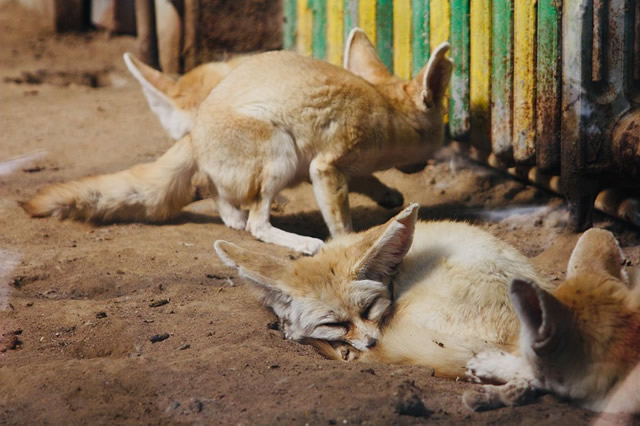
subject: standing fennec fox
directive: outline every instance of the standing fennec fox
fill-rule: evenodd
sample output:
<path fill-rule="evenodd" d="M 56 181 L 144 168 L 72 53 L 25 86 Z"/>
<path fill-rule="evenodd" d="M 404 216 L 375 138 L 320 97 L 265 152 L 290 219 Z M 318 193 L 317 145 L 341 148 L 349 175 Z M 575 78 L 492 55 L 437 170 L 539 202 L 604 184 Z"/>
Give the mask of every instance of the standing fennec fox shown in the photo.
<path fill-rule="evenodd" d="M 225 61 L 206 63 L 195 68 L 177 79 L 159 71 L 143 63 L 129 53 L 125 53 L 123 57 L 127 68 L 140 84 L 149 106 L 171 138 L 177 140 L 183 137 L 192 130 L 199 107 L 214 87 L 218 85 L 232 70 L 247 59 L 251 55 L 239 55 L 233 56 Z M 401 207 L 404 201 L 401 193 L 395 189 L 388 187 L 373 175 L 353 177 L 349 182 L 350 191 L 357 192 L 367 196 L 375 201 L 381 206 L 387 208 Z M 208 179 L 203 173 L 197 172 L 192 179 L 192 183 L 198 188 L 198 195 L 207 194 L 209 186 Z M 397 168 L 406 173 L 423 169 L 425 164 L 416 164 Z"/>
<path fill-rule="evenodd" d="M 515 280 L 510 286 L 510 296 L 521 323 L 520 349 L 513 354 L 493 351 L 480 353 L 468 363 L 468 374 L 473 380 L 506 383 L 502 385 L 485 385 L 479 391 L 467 391 L 462 399 L 471 409 L 480 410 L 524 403 L 540 391 L 546 391 L 572 400 L 584 407 L 598 411 L 620 412 L 625 411 L 640 412 L 640 400 L 637 395 L 640 384 L 631 382 L 640 378 L 639 371 L 632 372 L 640 361 L 640 292 L 623 268 L 624 257 L 614 237 L 610 232 L 599 229 L 590 229 L 581 236 L 572 254 L 568 265 L 566 281 L 550 294 L 533 281 L 524 279 Z"/>
<path fill-rule="evenodd" d="M 464 223 L 448 222 L 417 222 L 418 206 L 414 203 L 385 224 L 360 233 L 342 235 L 331 240 L 315 256 L 286 261 L 264 254 L 251 252 L 225 241 L 218 241 L 213 245 L 219 257 L 257 288 L 265 305 L 277 315 L 283 337 L 314 345 L 330 358 L 427 365 L 434 368 L 437 376 L 464 377 L 466 362 L 476 353 L 490 349 L 512 349 L 517 343 L 519 328 L 518 320 L 508 299 L 508 284 L 516 277 L 543 282 L 527 259 L 511 246 L 480 229 Z"/>
<path fill-rule="evenodd" d="M 361 30 L 353 29 L 346 46 L 347 65 L 350 72 L 340 67 L 285 51 L 263 53 L 247 59 L 213 89 L 200 107 L 193 130 L 154 163 L 134 167 L 127 171 L 49 187 L 23 206 L 33 216 L 54 215 L 95 220 L 142 220 L 161 221 L 178 214 L 183 205 L 190 201 L 190 178 L 198 169 L 208 176 L 215 189 L 218 211 L 224 223 L 229 227 L 248 230 L 258 239 L 310 254 L 315 252 L 324 244 L 321 240 L 286 232 L 273 227 L 269 222 L 271 202 L 280 190 L 310 178 L 321 213 L 332 235 L 338 235 L 352 230 L 348 198 L 348 178 L 400 165 L 408 165 L 427 158 L 442 144 L 444 136 L 443 101 L 453 65 L 445 56 L 450 46 L 445 42 L 435 50 L 428 63 L 414 80 L 408 82 L 393 76 L 384 66 L 371 43 Z"/>

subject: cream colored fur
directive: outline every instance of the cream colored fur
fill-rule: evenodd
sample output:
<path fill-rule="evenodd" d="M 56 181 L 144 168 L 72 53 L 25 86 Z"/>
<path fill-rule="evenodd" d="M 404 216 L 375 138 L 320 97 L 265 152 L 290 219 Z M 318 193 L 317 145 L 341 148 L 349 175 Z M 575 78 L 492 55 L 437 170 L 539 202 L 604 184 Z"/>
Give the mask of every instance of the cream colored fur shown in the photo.
<path fill-rule="evenodd" d="M 540 392 L 550 392 L 574 401 L 584 407 L 595 410 L 640 412 L 640 406 L 635 395 L 623 395 L 637 388 L 626 376 L 638 377 L 638 372 L 631 372 L 640 361 L 640 292 L 622 267 L 624 257 L 613 235 L 606 230 L 592 229 L 583 234 L 575 247 L 568 265 L 567 280 L 551 294 L 533 282 L 516 280 L 511 284 L 510 295 L 522 324 L 519 350 L 511 354 L 496 352 L 481 353 L 468 363 L 469 375 L 477 381 L 505 382 L 500 386 L 485 386 L 478 391 L 470 391 L 464 395 L 464 402 L 476 411 L 526 402 Z"/>
<path fill-rule="evenodd" d="M 304 253 L 313 254 L 324 244 L 321 240 L 289 233 L 270 226 L 270 203 L 279 191 L 307 179 L 311 180 L 318 205 L 332 235 L 338 235 L 352 230 L 348 198 L 348 183 L 351 177 L 366 176 L 374 171 L 414 163 L 419 159 L 426 159 L 443 143 L 444 132 L 442 100 L 451 74 L 452 63 L 444 56 L 449 47 L 446 43 L 435 50 L 429 62 L 414 80 L 407 82 L 392 76 L 379 59 L 373 46 L 361 30 L 355 29 L 352 38 L 350 72 L 340 67 L 285 51 L 263 53 L 248 58 L 212 90 L 200 107 L 191 135 L 191 142 L 184 142 L 194 154 L 190 159 L 175 159 L 174 174 L 182 177 L 193 174 L 194 162 L 213 184 L 221 217 L 226 225 L 247 230 L 260 240 L 285 246 Z M 109 184 L 125 180 L 129 186 L 136 186 L 137 175 L 124 173 L 64 185 L 56 190 L 46 190 L 26 204 L 28 211 L 36 215 L 45 215 L 50 211 L 62 216 L 95 220 L 159 220 L 158 199 L 188 201 L 183 185 L 169 185 L 171 177 L 164 177 L 159 181 L 170 186 L 155 188 L 167 196 L 159 197 L 149 191 L 137 192 L 134 205 L 116 196 L 130 193 L 110 190 Z M 176 215 L 175 204 L 163 209 L 170 214 Z M 181 190 L 181 194 L 173 194 L 170 190 Z M 248 215 L 242 210 L 244 206 L 249 208 Z M 153 173 L 154 163 L 146 173 Z M 149 212 L 155 216 L 144 217 Z"/>
<path fill-rule="evenodd" d="M 245 250 L 231 243 L 216 241 L 215 249 L 222 260 L 255 285 L 265 303 L 279 318 L 283 335 L 290 339 L 313 344 L 330 358 L 432 366 L 438 375 L 450 377 L 463 377 L 466 363 L 474 354 L 487 349 L 513 349 L 517 343 L 519 328 L 517 318 L 508 299 L 508 285 L 516 277 L 542 281 L 528 260 L 508 244 L 479 229 L 464 223 L 450 222 L 416 222 L 418 206 L 413 204 L 384 225 L 359 233 L 336 237 L 312 258 L 302 258 L 289 262 Z"/>

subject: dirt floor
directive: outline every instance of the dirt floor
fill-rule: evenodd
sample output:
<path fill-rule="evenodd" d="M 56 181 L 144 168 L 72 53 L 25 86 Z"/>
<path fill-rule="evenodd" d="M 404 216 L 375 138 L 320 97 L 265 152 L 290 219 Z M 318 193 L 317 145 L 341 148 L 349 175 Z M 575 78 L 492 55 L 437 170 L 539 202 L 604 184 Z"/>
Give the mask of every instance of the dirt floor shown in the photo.
<path fill-rule="evenodd" d="M 286 259 L 290 251 L 256 241 L 249 234 L 223 227 L 211 200 L 191 204 L 177 220 L 160 226 L 136 223 L 95 226 L 78 222 L 29 218 L 18 204 L 46 185 L 88 175 L 115 171 L 155 158 L 172 144 L 147 106 L 139 87 L 124 69 L 121 54 L 134 49 L 134 39 L 100 33 L 57 35 L 46 32 L 37 18 L 12 6 L 0 6 L 0 161 L 31 153 L 31 161 L 3 163 L 0 167 L 0 424 L 50 423 L 349 424 L 473 423 L 478 424 L 587 424 L 596 416 L 547 395 L 531 405 L 473 414 L 461 404 L 461 393 L 474 385 L 434 378 L 429 367 L 349 363 L 325 360 L 311 348 L 282 338 L 269 326 L 275 318 L 258 304 L 248 286 L 212 252 L 212 242 L 224 238 L 254 250 L 267 250 Z M 446 149 L 421 172 L 409 176 L 393 170 L 378 175 L 387 183 L 401 190 L 407 200 L 421 203 L 421 218 L 467 219 L 517 246 L 552 280 L 561 280 L 577 237 L 567 231 L 567 209 L 562 200 L 456 156 Z M 307 183 L 283 193 L 274 206 L 274 224 L 287 230 L 323 238 L 328 235 Z M 380 208 L 362 195 L 351 196 L 355 226 L 360 230 L 382 222 L 396 212 Z M 596 226 L 612 230 L 619 238 L 632 266 L 640 262 L 638 231 L 606 217 L 596 217 Z M 410 410 L 410 401 L 418 399 L 427 407 L 420 412 Z M 152 344 L 151 337 L 164 334 L 169 338 Z"/>

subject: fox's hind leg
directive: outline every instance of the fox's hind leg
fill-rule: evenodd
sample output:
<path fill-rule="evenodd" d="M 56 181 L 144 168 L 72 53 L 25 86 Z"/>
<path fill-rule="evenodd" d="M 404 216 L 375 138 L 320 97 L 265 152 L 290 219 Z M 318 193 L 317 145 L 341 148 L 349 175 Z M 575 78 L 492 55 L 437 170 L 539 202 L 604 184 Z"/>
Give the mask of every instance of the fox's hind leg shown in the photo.
<path fill-rule="evenodd" d="M 312 183 L 314 194 L 324 219 L 332 236 L 348 233 L 352 231 L 352 220 L 349 206 L 348 195 L 349 190 L 347 176 L 343 173 L 333 164 L 332 160 L 319 156 L 310 163 L 310 176 Z"/>
<path fill-rule="evenodd" d="M 270 208 L 272 200 L 275 194 L 268 196 L 263 196 L 252 205 L 250 209 L 246 228 L 254 237 L 262 241 L 287 247 L 300 252 L 311 255 L 315 253 L 324 245 L 323 241 L 315 238 L 303 236 L 281 230 L 272 226 L 269 221 L 270 215 Z"/>
<path fill-rule="evenodd" d="M 233 229 L 241 230 L 245 229 L 247 222 L 247 212 L 239 209 L 221 197 L 216 198 L 216 203 L 219 215 L 225 225 Z"/>

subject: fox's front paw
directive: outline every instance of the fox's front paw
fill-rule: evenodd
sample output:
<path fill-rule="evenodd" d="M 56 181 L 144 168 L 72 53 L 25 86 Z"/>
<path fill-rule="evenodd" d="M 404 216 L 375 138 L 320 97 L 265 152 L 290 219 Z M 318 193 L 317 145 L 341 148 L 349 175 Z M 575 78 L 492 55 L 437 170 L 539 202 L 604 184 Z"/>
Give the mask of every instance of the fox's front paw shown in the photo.
<path fill-rule="evenodd" d="M 474 411 L 486 411 L 504 406 L 501 400 L 498 389 L 494 386 L 483 386 L 477 389 L 469 390 L 465 391 L 462 396 L 462 399 L 465 406 Z"/>
<path fill-rule="evenodd" d="M 509 375 L 505 370 L 510 360 L 513 356 L 503 351 L 485 351 L 477 354 L 470 359 L 467 363 L 467 368 L 466 375 L 469 380 L 476 383 L 504 383 L 510 379 Z"/>
<path fill-rule="evenodd" d="M 358 359 L 360 355 L 360 351 L 356 349 L 350 345 L 346 343 L 335 343 L 331 344 L 338 355 L 342 360 L 346 362 L 350 362 L 354 361 Z"/>

